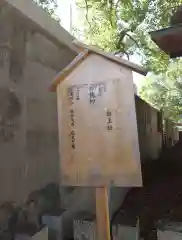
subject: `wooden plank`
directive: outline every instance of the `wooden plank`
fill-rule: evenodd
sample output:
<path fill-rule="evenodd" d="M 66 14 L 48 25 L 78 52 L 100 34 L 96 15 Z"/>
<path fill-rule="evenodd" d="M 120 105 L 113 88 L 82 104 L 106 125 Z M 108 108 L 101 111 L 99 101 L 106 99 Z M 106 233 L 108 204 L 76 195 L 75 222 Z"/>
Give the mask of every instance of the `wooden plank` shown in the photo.
<path fill-rule="evenodd" d="M 97 55 L 91 53 L 82 63 L 78 68 L 74 71 L 63 81 L 58 85 L 57 90 L 59 125 L 59 131 L 60 149 L 61 157 L 60 161 L 61 171 L 61 181 L 63 186 L 91 186 L 95 187 L 106 186 L 120 186 L 125 187 L 138 186 L 142 186 L 140 159 L 134 96 L 134 91 L 132 77 L 132 72 L 128 69 L 123 67 Z"/>
<path fill-rule="evenodd" d="M 110 225 L 109 210 L 108 195 L 108 191 L 107 187 L 98 187 L 100 188 L 96 188 L 96 215 L 97 233 L 97 240 L 109 240 L 111 239 L 110 234 Z"/>

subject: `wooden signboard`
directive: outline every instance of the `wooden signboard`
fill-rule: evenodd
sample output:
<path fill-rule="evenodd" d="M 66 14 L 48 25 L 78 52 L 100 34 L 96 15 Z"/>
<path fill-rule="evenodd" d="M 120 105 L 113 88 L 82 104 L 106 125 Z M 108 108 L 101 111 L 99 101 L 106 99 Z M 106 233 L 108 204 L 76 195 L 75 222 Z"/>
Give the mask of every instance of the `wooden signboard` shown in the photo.
<path fill-rule="evenodd" d="M 135 110 L 134 91 L 132 76 L 132 71 L 116 63 L 96 54 L 90 54 L 87 58 L 68 75 L 65 79 L 57 85 L 57 90 L 59 125 L 60 153 L 61 157 L 61 176 L 63 185 L 78 186 L 138 186 L 142 185 L 138 139 L 136 116 Z"/>
<path fill-rule="evenodd" d="M 104 53 L 94 48 L 86 46 L 77 42 L 76 45 L 82 52 L 55 78 L 50 90 L 57 91 L 58 109 L 58 118 L 60 149 L 61 184 L 67 186 L 92 186 L 96 187 L 96 214 L 97 236 L 97 240 L 110 240 L 110 225 L 109 216 L 108 193 L 107 187 L 112 186 L 123 186 L 121 187 L 141 186 L 142 182 L 136 116 L 134 94 L 134 88 L 132 76 L 132 70 L 145 75 L 147 73 L 142 68 L 126 60 L 117 58 L 110 54 Z"/>

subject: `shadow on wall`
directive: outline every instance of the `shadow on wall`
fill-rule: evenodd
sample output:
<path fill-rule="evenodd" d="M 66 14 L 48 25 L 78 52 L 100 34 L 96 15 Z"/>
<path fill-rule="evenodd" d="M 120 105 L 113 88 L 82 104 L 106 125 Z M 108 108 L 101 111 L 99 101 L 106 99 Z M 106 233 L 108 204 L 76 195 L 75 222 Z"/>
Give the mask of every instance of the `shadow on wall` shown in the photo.
<path fill-rule="evenodd" d="M 5 88 L 0 88 L 0 142 L 7 142 L 12 140 L 16 134 L 17 120 L 21 112 L 21 106 L 18 98 L 14 92 Z"/>
<path fill-rule="evenodd" d="M 54 183 L 50 183 L 41 189 L 33 192 L 29 194 L 28 198 L 24 205 L 20 207 L 15 206 L 13 202 L 7 202 L 3 203 L 0 207 L 0 239 L 4 239 L 4 235 L 12 236 L 16 233 L 31 235 L 33 235 L 37 232 L 43 227 L 42 220 L 42 216 L 46 214 L 54 216 L 61 213 L 60 206 L 60 200 L 59 185 Z"/>

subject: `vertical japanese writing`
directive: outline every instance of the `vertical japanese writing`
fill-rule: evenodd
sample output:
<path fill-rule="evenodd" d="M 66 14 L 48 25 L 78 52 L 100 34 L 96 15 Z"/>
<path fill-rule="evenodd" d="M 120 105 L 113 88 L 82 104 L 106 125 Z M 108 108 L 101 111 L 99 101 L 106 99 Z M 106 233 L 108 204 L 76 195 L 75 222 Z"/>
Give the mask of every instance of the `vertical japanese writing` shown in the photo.
<path fill-rule="evenodd" d="M 72 149 L 76 149 L 76 139 L 75 120 L 75 109 L 74 104 L 75 106 L 76 102 L 82 100 L 82 103 L 80 104 L 83 104 L 84 99 L 85 98 L 81 99 L 82 94 L 82 90 L 86 90 L 88 94 L 89 98 L 89 103 L 94 105 L 98 97 L 99 98 L 103 96 L 103 95 L 106 91 L 106 83 L 102 82 L 99 83 L 85 84 L 72 85 L 67 88 L 67 94 L 69 109 L 69 113 L 68 111 L 69 117 L 69 125 L 70 129 L 69 133 L 70 143 Z M 107 128 L 108 130 L 112 130 L 112 119 L 111 112 L 108 112 L 107 115 Z"/>
<path fill-rule="evenodd" d="M 72 87 L 68 88 L 68 99 L 70 106 L 69 112 L 70 122 L 71 131 L 69 135 L 71 138 L 71 145 L 72 149 L 75 149 L 76 147 L 76 140 L 75 125 L 75 114 L 73 106 L 74 102 L 74 89 L 75 88 Z"/>
<path fill-rule="evenodd" d="M 95 88 L 95 86 L 94 85 L 90 85 L 89 88 L 89 96 L 90 104 L 94 104 L 96 99 Z"/>
<path fill-rule="evenodd" d="M 70 113 L 71 127 L 73 127 L 74 129 L 75 123 L 74 114 L 74 110 L 72 109 L 70 109 Z"/>
<path fill-rule="evenodd" d="M 74 127 L 75 129 L 75 118 L 74 109 L 71 108 L 70 111 L 70 122 L 71 130 L 70 134 L 71 140 L 71 145 L 72 149 L 75 149 L 76 145 L 75 147 L 76 141 L 76 135 Z"/>
<path fill-rule="evenodd" d="M 72 146 L 71 144 L 72 149 L 75 149 L 76 148 L 75 144 L 76 140 L 75 135 L 75 130 L 72 130 L 70 134 L 71 138 Z"/>
<path fill-rule="evenodd" d="M 109 110 L 108 109 L 106 113 L 107 119 L 107 127 L 108 131 L 111 131 L 113 129 L 112 122 L 112 112 Z"/>
<path fill-rule="evenodd" d="M 102 96 L 105 91 L 106 93 L 106 85 L 103 83 L 100 83 L 96 84 L 91 84 L 89 87 L 89 100 L 90 104 L 94 104 L 96 100 L 96 97 L 100 96 L 98 97 L 101 97 Z"/>
<path fill-rule="evenodd" d="M 76 89 L 76 100 L 80 100 L 80 88 L 78 86 Z"/>
<path fill-rule="evenodd" d="M 69 103 L 71 105 L 73 105 L 74 101 L 74 90 L 73 92 L 74 88 L 73 87 L 69 87 L 67 91 Z"/>

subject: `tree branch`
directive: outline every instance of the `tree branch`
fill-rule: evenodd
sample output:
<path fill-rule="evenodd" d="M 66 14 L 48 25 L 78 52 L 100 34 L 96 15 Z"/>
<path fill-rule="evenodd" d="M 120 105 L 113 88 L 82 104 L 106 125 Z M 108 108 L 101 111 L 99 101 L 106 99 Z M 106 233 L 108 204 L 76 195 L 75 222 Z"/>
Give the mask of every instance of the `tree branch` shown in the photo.
<path fill-rule="evenodd" d="M 89 23 L 88 14 L 89 9 L 87 0 L 83 0 L 85 1 L 86 11 L 86 16 L 85 16 L 91 30 L 92 27 L 90 21 Z"/>
<path fill-rule="evenodd" d="M 129 37 L 136 45 L 138 48 L 139 46 L 139 45 L 137 41 L 130 35 L 127 33 L 124 34 Z"/>

